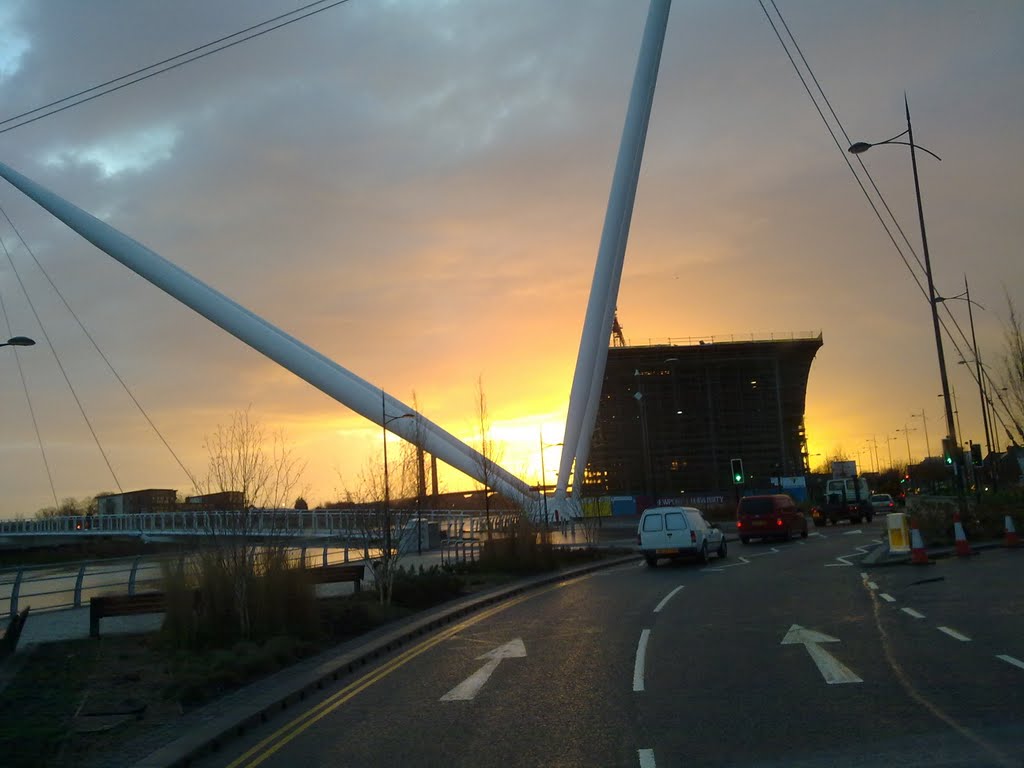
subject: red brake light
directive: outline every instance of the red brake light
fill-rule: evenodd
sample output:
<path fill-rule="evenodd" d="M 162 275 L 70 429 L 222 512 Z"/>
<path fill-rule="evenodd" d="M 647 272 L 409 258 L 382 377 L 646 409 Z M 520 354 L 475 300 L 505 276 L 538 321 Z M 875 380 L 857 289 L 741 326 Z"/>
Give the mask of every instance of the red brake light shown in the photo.
<path fill-rule="evenodd" d="M 740 522 L 738 519 L 736 526 L 737 526 L 737 529 L 742 528 L 743 524 L 741 520 Z"/>
<path fill-rule="evenodd" d="M 777 518 L 777 526 L 782 526 L 783 524 L 783 522 L 781 518 Z"/>
<path fill-rule="evenodd" d="M 691 530 L 690 533 L 691 543 L 696 543 L 697 539 L 695 531 Z"/>

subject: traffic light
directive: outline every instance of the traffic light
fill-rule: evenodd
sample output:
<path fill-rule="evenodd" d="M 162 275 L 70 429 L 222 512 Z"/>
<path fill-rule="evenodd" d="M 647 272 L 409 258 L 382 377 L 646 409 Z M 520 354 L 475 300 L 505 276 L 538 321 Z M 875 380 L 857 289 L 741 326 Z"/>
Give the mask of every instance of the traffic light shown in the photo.
<path fill-rule="evenodd" d="M 943 438 L 942 444 L 944 463 L 947 465 L 953 465 L 955 460 L 955 447 L 951 438 Z"/>
<path fill-rule="evenodd" d="M 731 466 L 732 476 L 734 484 L 739 485 L 743 483 L 744 479 L 744 475 L 742 459 L 736 458 L 731 459 Z"/>
<path fill-rule="evenodd" d="M 982 466 L 984 462 L 982 455 L 982 445 L 971 443 L 970 449 L 973 466 Z"/>

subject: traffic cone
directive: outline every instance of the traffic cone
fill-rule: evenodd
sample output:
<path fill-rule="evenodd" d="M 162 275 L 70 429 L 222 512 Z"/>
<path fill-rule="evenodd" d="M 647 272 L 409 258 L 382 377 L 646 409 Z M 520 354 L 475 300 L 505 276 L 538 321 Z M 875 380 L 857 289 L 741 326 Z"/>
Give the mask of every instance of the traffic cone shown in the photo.
<path fill-rule="evenodd" d="M 917 525 L 916 521 L 911 519 L 911 564 L 929 564 L 929 560 L 927 552 L 924 546 L 922 537 Z"/>
<path fill-rule="evenodd" d="M 1007 514 L 1005 518 L 1005 545 L 1008 547 L 1015 547 L 1019 546 L 1020 542 L 1019 536 L 1015 530 L 1013 518 L 1010 514 Z"/>
<path fill-rule="evenodd" d="M 963 526 L 958 512 L 956 512 L 953 519 L 954 523 L 955 539 L 955 551 L 958 556 L 969 556 L 972 554 L 970 546 L 967 540 Z"/>

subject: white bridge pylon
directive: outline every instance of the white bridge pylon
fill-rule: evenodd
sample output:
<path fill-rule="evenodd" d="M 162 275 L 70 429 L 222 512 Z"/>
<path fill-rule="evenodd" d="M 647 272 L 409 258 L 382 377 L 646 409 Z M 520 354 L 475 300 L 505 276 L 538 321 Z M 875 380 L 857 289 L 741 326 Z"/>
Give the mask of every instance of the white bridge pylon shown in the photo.
<path fill-rule="evenodd" d="M 150 249 L 4 164 L 0 162 L 0 176 L 91 243 L 145 279 L 259 352 L 359 414 L 419 447 L 534 513 L 539 504 L 539 495 L 523 481 L 411 408 L 222 294 Z M 406 413 L 415 414 L 415 419 L 391 419 Z"/>
<path fill-rule="evenodd" d="M 582 487 L 583 473 L 587 463 L 604 378 L 609 342 L 642 160 L 671 4 L 671 0 L 651 0 L 645 25 L 606 211 L 571 391 L 556 489 L 555 507 L 565 509 L 571 517 L 579 515 L 578 502 Z M 571 504 L 566 497 L 571 472 L 574 499 Z"/>
<path fill-rule="evenodd" d="M 202 316 L 352 410 L 406 440 L 515 502 L 537 519 L 542 516 L 541 497 L 530 486 L 416 411 L 237 303 L 158 254 L 1 162 L 0 176 L 92 244 Z M 556 511 L 560 508 L 570 517 L 579 516 L 578 500 L 596 418 L 616 302 L 671 0 L 651 0 L 646 20 L 601 237 L 570 396 L 555 497 Z M 571 471 L 574 500 L 565 498 Z M 415 419 L 392 418 L 410 412 Z"/>

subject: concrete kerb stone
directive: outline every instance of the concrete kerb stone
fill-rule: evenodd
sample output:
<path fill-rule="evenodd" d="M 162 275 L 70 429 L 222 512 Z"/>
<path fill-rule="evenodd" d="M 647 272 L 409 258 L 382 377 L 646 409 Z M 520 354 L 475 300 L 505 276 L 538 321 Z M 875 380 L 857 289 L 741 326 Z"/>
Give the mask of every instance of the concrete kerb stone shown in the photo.
<path fill-rule="evenodd" d="M 639 555 L 633 554 L 532 578 L 482 595 L 474 596 L 419 618 L 412 618 L 396 629 L 386 632 L 366 643 L 287 680 L 274 688 L 248 698 L 245 704 L 203 725 L 198 726 L 134 764 L 133 768 L 177 768 L 184 766 L 242 734 L 251 727 L 265 723 L 276 715 L 380 657 L 432 631 L 439 629 L 480 609 L 543 586 L 637 560 Z"/>
<path fill-rule="evenodd" d="M 881 543 L 860 561 L 864 567 L 882 567 L 911 564 L 910 554 L 891 554 L 887 543 Z M 952 546 L 927 548 L 927 552 L 929 559 L 933 560 L 951 557 L 955 554 L 955 548 Z M 970 544 L 975 554 L 983 550 L 1001 549 L 1006 547 L 1002 540 Z"/>

